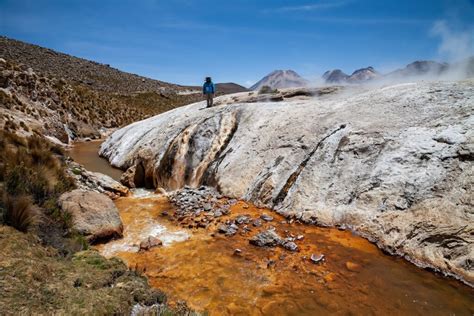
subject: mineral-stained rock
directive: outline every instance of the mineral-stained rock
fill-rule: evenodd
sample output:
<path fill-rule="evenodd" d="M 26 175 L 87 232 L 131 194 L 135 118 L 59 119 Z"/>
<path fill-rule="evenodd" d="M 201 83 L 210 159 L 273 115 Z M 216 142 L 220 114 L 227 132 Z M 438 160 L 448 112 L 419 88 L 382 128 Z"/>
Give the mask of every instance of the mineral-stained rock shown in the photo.
<path fill-rule="evenodd" d="M 361 266 L 359 264 L 349 261 L 347 261 L 345 265 L 348 270 L 353 272 L 357 272 L 361 270 Z"/>
<path fill-rule="evenodd" d="M 62 211 L 71 214 L 72 218 L 72 228 L 79 233 L 85 236 L 91 242 L 104 239 L 122 237 L 123 226 L 119 214 L 118 210 L 111 199 L 105 195 L 92 191 L 76 189 L 70 192 L 65 193 L 60 196 L 58 203 Z"/>
<path fill-rule="evenodd" d="M 140 250 L 146 251 L 152 248 L 160 246 L 163 244 L 161 240 L 155 237 L 151 236 L 141 242 L 139 246 Z"/>
<path fill-rule="evenodd" d="M 186 185 L 198 187 L 203 184 L 218 188 L 223 195 L 252 202 L 259 206 L 271 208 L 281 214 L 302 222 L 353 229 L 389 252 L 400 255 L 423 267 L 431 267 L 474 283 L 474 271 L 469 268 L 474 252 L 474 219 L 472 211 L 473 162 L 474 124 L 474 81 L 420 82 L 372 88 L 358 87 L 339 89 L 317 97 L 291 98 L 281 102 L 244 103 L 245 95 L 237 95 L 242 102 L 233 102 L 231 97 L 222 97 L 219 106 L 203 110 L 203 103 L 191 104 L 125 127 L 112 134 L 102 146 L 101 154 L 119 168 L 145 165 L 145 174 L 157 186 L 173 189 Z"/>
<path fill-rule="evenodd" d="M 282 238 L 273 230 L 270 229 L 259 233 L 251 238 L 249 241 L 250 244 L 260 247 L 274 247 L 280 245 L 282 241 Z"/>

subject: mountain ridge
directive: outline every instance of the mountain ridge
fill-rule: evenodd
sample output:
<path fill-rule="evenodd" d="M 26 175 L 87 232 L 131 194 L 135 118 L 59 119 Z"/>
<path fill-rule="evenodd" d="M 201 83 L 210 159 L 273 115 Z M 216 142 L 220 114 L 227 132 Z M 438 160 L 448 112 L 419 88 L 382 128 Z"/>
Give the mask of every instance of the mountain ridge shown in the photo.
<path fill-rule="evenodd" d="M 258 90 L 264 86 L 267 86 L 273 89 L 288 88 L 293 87 L 297 87 L 306 85 L 309 81 L 305 79 L 298 74 L 292 70 L 274 70 L 249 88 L 251 90 Z"/>

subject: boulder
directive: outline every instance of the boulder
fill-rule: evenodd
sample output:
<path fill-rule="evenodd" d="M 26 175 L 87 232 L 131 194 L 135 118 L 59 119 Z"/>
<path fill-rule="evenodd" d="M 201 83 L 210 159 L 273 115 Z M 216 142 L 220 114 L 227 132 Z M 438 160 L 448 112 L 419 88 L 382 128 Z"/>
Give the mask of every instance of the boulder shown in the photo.
<path fill-rule="evenodd" d="M 94 191 L 77 189 L 63 194 L 59 197 L 58 203 L 62 211 L 71 214 L 72 218 L 72 229 L 76 231 L 80 234 L 86 237 L 89 242 L 93 243 L 100 240 L 122 237 L 123 227 L 121 219 L 118 210 L 112 200 L 107 196 Z"/>

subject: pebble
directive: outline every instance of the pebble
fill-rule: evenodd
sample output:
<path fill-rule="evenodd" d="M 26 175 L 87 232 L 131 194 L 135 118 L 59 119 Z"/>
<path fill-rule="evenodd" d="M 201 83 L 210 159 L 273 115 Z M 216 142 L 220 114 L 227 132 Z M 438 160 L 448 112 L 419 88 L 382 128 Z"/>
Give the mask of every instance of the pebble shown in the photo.
<path fill-rule="evenodd" d="M 267 262 L 267 268 L 271 268 L 271 267 L 275 266 L 276 262 L 272 259 L 269 259 Z"/>
<path fill-rule="evenodd" d="M 254 227 L 261 227 L 262 225 L 262 221 L 259 219 L 255 219 L 252 224 Z"/>
<path fill-rule="evenodd" d="M 347 269 L 348 270 L 353 272 L 357 272 L 360 271 L 361 267 L 359 264 L 348 261 L 347 261 L 345 265 Z"/>
<path fill-rule="evenodd" d="M 325 256 L 324 254 L 311 254 L 310 260 L 314 263 L 317 263 L 315 264 L 322 262 L 324 260 Z"/>
<path fill-rule="evenodd" d="M 294 242 L 290 241 L 291 242 L 287 242 L 283 243 L 283 248 L 284 248 L 290 251 L 297 251 L 298 249 L 298 247 Z"/>
<path fill-rule="evenodd" d="M 245 215 L 240 215 L 235 218 L 235 223 L 239 225 L 244 224 L 248 224 L 251 220 L 251 218 L 249 216 Z"/>
<path fill-rule="evenodd" d="M 269 215 L 264 213 L 264 214 L 261 215 L 260 218 L 265 221 L 269 222 L 273 220 L 273 217 Z"/>
<path fill-rule="evenodd" d="M 151 236 L 141 242 L 140 243 L 139 248 L 144 251 L 148 250 L 154 247 L 160 246 L 162 245 L 162 241 L 155 237 Z"/>
<path fill-rule="evenodd" d="M 236 234 L 238 230 L 238 226 L 237 226 L 234 224 L 227 225 L 223 224 L 222 224 L 218 226 L 218 232 L 226 235 L 227 236 L 232 236 Z"/>

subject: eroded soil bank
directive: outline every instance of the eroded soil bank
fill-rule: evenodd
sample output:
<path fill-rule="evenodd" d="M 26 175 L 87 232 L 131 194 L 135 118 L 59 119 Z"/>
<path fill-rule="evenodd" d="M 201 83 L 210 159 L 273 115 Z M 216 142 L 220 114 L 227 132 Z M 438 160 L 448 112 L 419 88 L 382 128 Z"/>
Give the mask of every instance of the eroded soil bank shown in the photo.
<path fill-rule="evenodd" d="M 145 272 L 151 284 L 167 293 L 172 301 L 185 300 L 191 308 L 208 312 L 212 315 L 231 315 L 310 315 L 331 313 L 378 314 L 392 314 L 471 315 L 474 311 L 474 290 L 458 282 L 415 267 L 402 259 L 383 254 L 378 248 L 367 241 L 348 232 L 289 222 L 269 210 L 257 208 L 244 202 L 238 202 L 229 207 L 230 212 L 204 224 L 205 212 L 196 218 L 174 217 L 175 208 L 165 196 L 137 194 L 133 197 L 119 198 L 116 203 L 124 224 L 124 238 L 101 246 L 100 251 L 107 256 L 119 256 L 131 267 Z M 298 251 L 290 251 L 281 247 L 258 247 L 248 243 L 252 237 L 273 227 L 281 237 L 294 236 Z M 223 223 L 236 223 L 235 219 L 244 214 L 252 220 L 240 224 L 237 233 L 230 237 L 218 232 Z M 163 245 L 140 251 L 140 243 L 152 236 L 163 241 Z M 262 225 L 257 227 L 252 224 L 264 213 L 274 218 L 270 221 L 260 220 Z M 324 260 L 318 263 L 312 261 L 310 256 L 324 254 Z"/>

